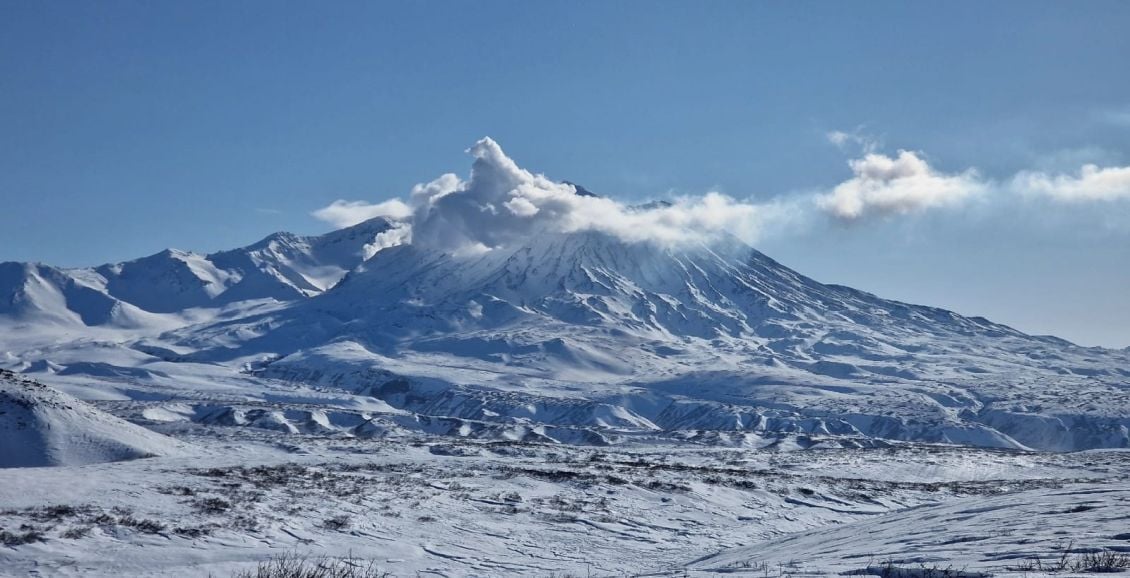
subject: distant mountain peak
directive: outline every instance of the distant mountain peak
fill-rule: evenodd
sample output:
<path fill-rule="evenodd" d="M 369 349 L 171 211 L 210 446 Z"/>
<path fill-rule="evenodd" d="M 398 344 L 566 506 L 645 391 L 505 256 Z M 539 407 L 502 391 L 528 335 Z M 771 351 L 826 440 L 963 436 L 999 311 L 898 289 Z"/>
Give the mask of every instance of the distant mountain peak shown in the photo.
<path fill-rule="evenodd" d="M 0 304 L 0 315 L 29 316 L 65 324 L 137 326 L 152 322 L 146 314 L 178 314 L 188 309 L 218 307 L 241 301 L 265 299 L 289 301 L 317 295 L 330 288 L 373 253 L 371 245 L 380 241 L 380 235 L 398 224 L 381 216 L 355 225 L 319 236 L 301 236 L 286 232 L 274 233 L 249 246 L 205 255 L 173 248 L 133 260 L 81 269 L 65 269 L 42 265 L 19 263 L 6 264 L 0 271 Z"/>
<path fill-rule="evenodd" d="M 631 206 L 630 209 L 637 211 L 647 211 L 672 207 L 674 203 L 664 200 L 655 200 L 644 203 Z"/>
<path fill-rule="evenodd" d="M 599 195 L 590 191 L 583 186 L 572 182 L 567 180 L 563 180 L 561 184 L 569 185 L 575 188 L 575 192 L 578 196 L 587 197 L 599 197 Z"/>

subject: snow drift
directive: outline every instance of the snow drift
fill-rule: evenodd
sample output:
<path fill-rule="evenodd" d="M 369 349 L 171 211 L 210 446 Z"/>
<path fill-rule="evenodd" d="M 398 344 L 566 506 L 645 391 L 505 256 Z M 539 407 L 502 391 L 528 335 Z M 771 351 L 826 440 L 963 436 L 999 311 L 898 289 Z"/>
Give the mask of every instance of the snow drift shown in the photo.
<path fill-rule="evenodd" d="M 170 438 L 112 416 L 59 391 L 9 372 L 0 370 L 0 464 L 1 468 L 80 465 L 133 459 L 162 455 L 177 455 L 185 450 L 185 445 Z"/>

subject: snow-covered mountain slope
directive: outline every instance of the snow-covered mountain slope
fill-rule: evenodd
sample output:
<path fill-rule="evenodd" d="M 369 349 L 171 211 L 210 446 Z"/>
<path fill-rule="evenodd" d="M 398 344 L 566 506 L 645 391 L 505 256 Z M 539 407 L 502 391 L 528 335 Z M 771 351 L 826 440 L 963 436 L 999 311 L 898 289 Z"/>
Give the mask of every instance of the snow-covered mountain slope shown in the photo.
<path fill-rule="evenodd" d="M 0 468 L 78 465 L 133 459 L 160 455 L 171 456 L 184 454 L 186 446 L 182 443 L 105 413 L 57 390 L 4 370 L 0 370 Z"/>
<path fill-rule="evenodd" d="M 374 244 L 399 225 L 380 217 L 321 236 L 305 237 L 279 232 L 247 247 L 205 255 L 170 249 L 138 260 L 83 269 L 63 269 L 40 264 L 0 262 L 0 319 L 37 324 L 167 328 L 176 322 L 153 314 L 178 314 L 192 308 L 214 308 L 245 300 L 271 299 L 285 301 L 317 295 L 336 284 L 348 272 L 372 254 Z"/>
<path fill-rule="evenodd" d="M 844 287 L 820 284 L 783 266 L 730 236 L 678 248 L 626 242 L 602 233 L 543 234 L 520 246 L 468 258 L 411 244 L 384 249 L 323 295 L 277 311 L 176 330 L 162 337 L 198 361 L 250 364 L 259 376 L 302 382 L 314 379 L 372 394 L 413 412 L 478 420 L 524 420 L 551 425 L 660 430 L 736 430 L 807 433 L 1060 450 L 1091 447 L 1122 447 L 1130 443 L 1130 357 L 1120 351 L 1080 348 L 1057 338 L 1030 336 L 1003 325 L 938 309 L 895 302 Z"/>
<path fill-rule="evenodd" d="M 89 270 L 65 270 L 41 264 L 6 262 L 0 264 L 0 317 L 15 323 L 39 325 L 111 325 L 121 327 L 135 327 L 155 322 L 155 317 L 135 306 L 121 301 L 107 294 L 105 279 Z"/>
<path fill-rule="evenodd" d="M 317 295 L 334 286 L 351 270 L 368 258 L 383 243 L 391 242 L 383 239 L 398 228 L 398 223 L 380 217 L 320 236 L 304 237 L 286 233 L 277 233 L 253 245 L 240 249 L 211 254 L 207 259 L 221 270 L 240 272 L 240 279 L 225 292 L 224 298 L 227 302 L 268 297 L 284 300 Z"/>

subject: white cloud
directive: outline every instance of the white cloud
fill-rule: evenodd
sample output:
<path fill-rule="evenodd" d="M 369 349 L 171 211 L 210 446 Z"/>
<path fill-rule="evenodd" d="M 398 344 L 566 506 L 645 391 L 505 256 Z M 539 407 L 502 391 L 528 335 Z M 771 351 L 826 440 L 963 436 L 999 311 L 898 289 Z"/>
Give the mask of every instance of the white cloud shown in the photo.
<path fill-rule="evenodd" d="M 895 158 L 877 153 L 868 153 L 861 158 L 848 161 L 854 177 L 837 185 L 831 192 L 817 197 L 817 206 L 840 219 L 852 221 L 868 217 L 918 212 L 934 208 L 958 205 L 986 190 L 987 186 L 973 169 L 957 174 L 946 174 L 936 171 L 919 154 L 912 151 L 900 150 Z"/>
<path fill-rule="evenodd" d="M 447 173 L 428 183 L 423 183 L 415 185 L 412 190 L 410 196 L 410 203 L 412 207 L 430 206 L 444 196 L 460 189 L 464 184 L 455 174 Z"/>
<path fill-rule="evenodd" d="M 786 198 L 767 203 L 751 203 L 716 192 L 634 207 L 606 197 L 577 195 L 575 187 L 520 168 L 491 138 L 483 138 L 467 151 L 474 157 L 470 177 L 464 180 L 451 173 L 415 186 L 406 200 L 394 199 L 375 204 L 340 200 L 312 214 L 341 228 L 377 216 L 390 216 L 404 224 L 373 242 L 367 253 L 405 241 L 459 254 L 475 254 L 518 243 L 541 233 L 602 232 L 630 242 L 680 243 L 702 241 L 725 231 L 753 244 L 765 233 L 773 234 L 808 226 L 813 215 L 823 212 L 845 221 L 921 212 L 938 208 L 960 206 L 1001 184 L 982 179 L 974 168 L 957 173 L 945 173 L 933 168 L 919 152 L 903 150 L 892 156 L 869 151 L 848 163 L 854 176 L 825 192 Z M 1130 197 L 1130 167 L 1101 168 L 1087 164 L 1076 174 L 1025 171 L 1006 182 L 1013 190 L 1065 200 L 1106 200 Z M 828 139 L 868 145 L 866 140 L 850 133 L 829 133 Z"/>
<path fill-rule="evenodd" d="M 1060 173 L 1056 174 L 1034 171 L 1025 171 L 1017 174 L 1012 180 L 1012 188 L 1019 193 L 1044 195 L 1060 201 L 1072 202 L 1089 201 L 1111 201 L 1121 199 L 1130 199 L 1130 167 L 1113 167 L 1101 168 L 1093 164 L 1086 164 L 1074 175 Z"/>
<path fill-rule="evenodd" d="M 780 218 L 788 212 L 783 205 L 754 205 L 718 193 L 676 199 L 671 203 L 644 208 L 632 207 L 608 198 L 577 195 L 574 185 L 560 183 L 522 169 L 492 139 L 484 138 L 467 151 L 475 158 L 469 180 L 461 181 L 453 175 L 445 175 L 433 182 L 415 187 L 412 194 L 413 218 L 413 243 L 464 253 L 473 253 L 515 243 L 541 232 L 600 231 L 631 242 L 676 243 L 702 239 L 721 231 L 728 231 L 748 241 L 756 239 L 768 220 Z"/>
<path fill-rule="evenodd" d="M 841 131 L 832 131 L 826 134 L 829 141 L 837 146 L 845 146 L 852 138 L 851 134 Z"/>
<path fill-rule="evenodd" d="M 314 217 L 340 228 L 349 226 L 380 216 L 396 219 L 404 219 L 412 215 L 412 209 L 403 201 L 399 199 L 391 199 L 380 203 L 372 204 L 365 201 L 353 201 L 337 200 L 327 206 L 312 212 Z"/>
<path fill-rule="evenodd" d="M 412 228 L 410 224 L 406 223 L 400 223 L 395 226 L 387 230 L 378 233 L 372 242 L 365 245 L 362 250 L 363 259 L 367 260 L 383 249 L 411 242 L 411 236 Z"/>
<path fill-rule="evenodd" d="M 878 149 L 879 143 L 878 139 L 863 132 L 865 127 L 861 126 L 850 132 L 835 130 L 826 133 L 825 136 L 829 142 L 841 149 L 847 148 L 851 145 L 855 145 L 865 153 L 871 153 Z"/>
<path fill-rule="evenodd" d="M 532 203 L 529 199 L 522 197 L 516 197 L 506 202 L 503 205 L 515 215 L 521 217 L 531 217 L 537 214 L 539 211 L 538 207 Z"/>
<path fill-rule="evenodd" d="M 340 200 L 312 214 L 337 226 L 347 226 L 377 216 L 390 216 L 406 223 L 373 242 L 365 251 L 370 254 L 390 245 L 411 242 L 463 255 L 476 254 L 521 241 L 537 234 L 600 231 L 630 242 L 654 242 L 668 244 L 705 239 L 724 230 L 753 243 L 762 231 L 798 216 L 798 204 L 786 202 L 756 204 L 740 201 L 720 193 L 681 197 L 666 203 L 654 203 L 644 207 L 627 205 L 608 198 L 577 194 L 574 185 L 554 181 L 521 168 L 491 138 L 483 138 L 467 151 L 474 157 L 470 178 L 465 181 L 453 174 L 445 174 L 432 181 L 414 186 L 406 202 L 397 198 L 377 204 Z"/>

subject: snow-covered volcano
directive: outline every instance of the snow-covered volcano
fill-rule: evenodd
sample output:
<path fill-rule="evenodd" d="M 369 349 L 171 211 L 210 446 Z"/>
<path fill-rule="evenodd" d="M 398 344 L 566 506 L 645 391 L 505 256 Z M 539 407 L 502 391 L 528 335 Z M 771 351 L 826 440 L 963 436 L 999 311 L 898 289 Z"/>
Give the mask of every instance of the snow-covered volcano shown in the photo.
<path fill-rule="evenodd" d="M 820 284 L 779 264 L 733 237 L 723 235 L 711 241 L 673 247 L 626 242 L 602 232 L 543 234 L 516 248 L 496 250 L 482 256 L 462 258 L 409 244 L 384 251 L 346 278 L 333 293 L 295 309 L 324 311 L 346 319 L 362 333 L 419 335 L 425 333 L 451 334 L 532 325 L 560 324 L 645 339 L 678 341 L 688 339 L 741 339 L 767 356 L 803 357 L 805 348 L 798 339 L 820 337 L 832 326 L 851 326 L 908 342 L 935 336 L 1023 336 L 1018 331 L 983 320 L 968 318 L 943 310 L 888 301 L 848 288 Z M 1062 341 L 1030 337 L 1033 341 L 1065 345 Z M 785 347 L 780 340 L 786 337 L 798 343 Z M 879 343 L 869 343 L 874 348 L 882 355 Z"/>
<path fill-rule="evenodd" d="M 750 219 L 723 199 L 628 206 L 520 169 L 493 141 L 484 140 L 471 149 L 476 159 L 468 182 L 449 175 L 413 191 L 414 214 L 407 224 L 378 220 L 312 240 L 280 235 L 243 250 L 195 259 L 168 257 L 207 283 L 180 283 L 189 293 L 168 290 L 179 274 L 127 275 L 130 264 L 83 272 L 84 279 L 98 273 L 97 288 L 147 315 L 194 306 L 210 303 L 229 305 L 222 313 L 119 338 L 112 358 L 102 350 L 60 347 L 8 353 L 13 367 L 75 373 L 69 366 L 98 355 L 103 376 L 107 364 L 160 365 L 161 375 L 213 373 L 221 366 L 242 379 L 276 380 L 370 396 L 416 415 L 551 429 L 566 439 L 610 444 L 634 436 L 671 436 L 708 443 L 774 443 L 786 435 L 812 443 L 868 444 L 881 440 L 906 440 L 1059 450 L 1130 446 L 1130 352 L 1079 347 L 1058 338 L 1031 336 L 987 320 L 884 299 L 845 287 L 819 283 L 775 262 L 725 230 Z M 242 298 L 276 297 L 271 307 L 241 307 Z M 123 278 L 137 284 L 133 294 L 116 286 Z M 340 238 L 341 250 L 330 251 L 325 240 Z M 396 229 L 396 239 L 378 237 Z"/>
<path fill-rule="evenodd" d="M 380 387 L 405 376 L 415 389 L 390 393 L 390 400 L 419 412 L 479 419 L 529 419 L 561 425 L 603 425 L 626 428 L 785 431 L 1062 449 L 1126 444 L 1128 361 L 1123 353 L 1078 347 L 1057 338 L 1029 336 L 1008 327 L 938 309 L 895 302 L 844 287 L 819 284 L 775 262 L 733 238 L 676 247 L 626 242 L 601 232 L 544 234 L 519 247 L 466 258 L 409 244 L 382 251 L 329 292 L 283 311 L 177 332 L 179 345 L 196 349 L 208 360 L 234 360 L 267 353 L 273 360 L 258 371 L 263 375 L 299 380 L 314 373 L 358 389 Z"/>

